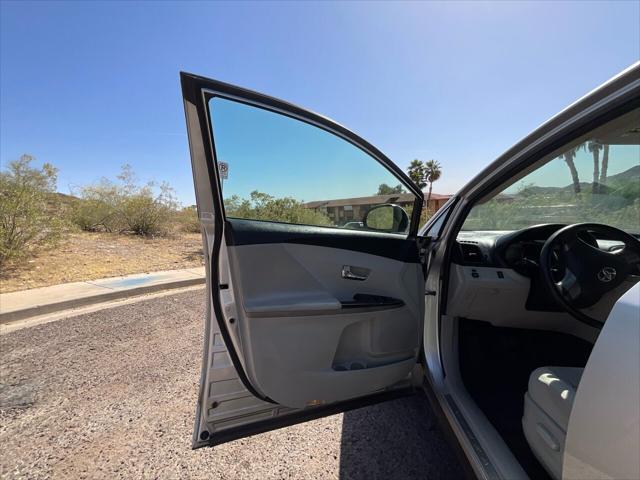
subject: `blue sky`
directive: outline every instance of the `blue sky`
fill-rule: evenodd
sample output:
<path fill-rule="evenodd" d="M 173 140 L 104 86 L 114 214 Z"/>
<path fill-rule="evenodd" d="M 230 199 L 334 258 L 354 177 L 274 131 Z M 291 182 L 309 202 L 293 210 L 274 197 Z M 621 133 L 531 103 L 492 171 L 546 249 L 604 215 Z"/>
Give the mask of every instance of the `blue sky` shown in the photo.
<path fill-rule="evenodd" d="M 455 191 L 487 163 L 556 112 L 640 58 L 640 2 L 582 2 L 328 3 L 98 2 L 0 2 L 0 160 L 3 165 L 25 152 L 59 167 L 59 191 L 115 174 L 123 163 L 131 163 L 141 179 L 168 180 L 185 205 L 194 201 L 178 74 L 182 69 L 268 93 L 327 115 L 371 141 L 403 168 L 414 158 L 440 160 L 445 174 L 433 189 L 441 194 Z"/>
<path fill-rule="evenodd" d="M 252 191 L 257 190 L 275 197 L 292 197 L 302 202 L 368 196 L 377 194 L 380 185 L 396 186 L 400 183 L 394 175 L 362 150 L 343 139 L 313 125 L 269 111 L 226 99 L 215 97 L 209 100 L 217 158 L 228 164 L 228 177 L 223 185 L 224 198 L 236 195 L 242 198 L 249 198 Z"/>

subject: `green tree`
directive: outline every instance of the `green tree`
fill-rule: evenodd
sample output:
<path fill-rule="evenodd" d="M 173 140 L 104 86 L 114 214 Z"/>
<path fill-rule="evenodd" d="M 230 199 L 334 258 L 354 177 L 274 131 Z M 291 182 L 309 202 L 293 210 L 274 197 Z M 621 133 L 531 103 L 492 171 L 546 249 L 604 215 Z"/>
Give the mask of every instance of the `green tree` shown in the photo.
<path fill-rule="evenodd" d="M 54 204 L 57 176 L 57 169 L 47 162 L 39 169 L 31 166 L 34 157 L 26 154 L 8 164 L 6 171 L 0 172 L 0 266 L 5 265 L 7 261 L 24 257 L 37 248 L 48 246 L 58 240 L 63 230 L 64 224 Z"/>
<path fill-rule="evenodd" d="M 438 161 L 432 159 L 428 161 L 424 164 L 424 180 L 428 183 L 429 187 L 427 198 L 427 207 L 431 198 L 432 190 L 433 183 L 439 179 L 442 174 L 442 170 L 441 166 Z"/>
<path fill-rule="evenodd" d="M 408 175 L 419 188 L 422 189 L 426 187 L 427 183 L 425 179 L 425 167 L 423 162 L 415 158 L 410 164 L 407 170 Z"/>
<path fill-rule="evenodd" d="M 400 184 L 394 187 L 392 187 L 385 183 L 382 183 L 378 188 L 377 196 L 378 195 L 385 195 L 400 194 L 404 192 L 404 187 Z"/>
<path fill-rule="evenodd" d="M 225 199 L 225 209 L 227 216 L 231 217 L 299 224 L 314 225 L 331 225 L 332 223 L 328 216 L 321 212 L 306 208 L 303 203 L 291 197 L 285 197 L 277 198 L 265 193 L 257 191 L 253 191 L 250 195 L 250 199 L 242 198 L 236 195 Z"/>

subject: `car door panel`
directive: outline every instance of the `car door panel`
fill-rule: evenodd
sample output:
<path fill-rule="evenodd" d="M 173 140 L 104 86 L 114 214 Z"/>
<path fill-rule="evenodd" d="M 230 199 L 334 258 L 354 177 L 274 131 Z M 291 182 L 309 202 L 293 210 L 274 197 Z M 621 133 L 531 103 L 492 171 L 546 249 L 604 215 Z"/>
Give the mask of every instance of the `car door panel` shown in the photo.
<path fill-rule="evenodd" d="M 207 316 L 201 382 L 193 444 L 197 448 L 334 412 L 409 391 L 421 343 L 424 304 L 424 280 L 415 235 L 423 194 L 377 149 L 328 119 L 265 96 L 200 77 L 181 74 L 199 218 L 202 226 L 207 278 Z M 216 139 L 210 124 L 207 100 L 212 94 L 254 104 L 321 126 L 372 155 L 371 161 L 381 163 L 416 196 L 408 235 L 394 234 L 226 217 L 215 147 Z"/>
<path fill-rule="evenodd" d="M 248 434 L 335 412 L 361 405 L 348 400 L 361 397 L 362 405 L 378 399 L 391 399 L 410 392 L 412 381 L 409 376 L 413 368 L 420 344 L 423 302 L 412 283 L 423 285 L 420 265 L 365 253 L 306 244 L 268 243 L 255 245 L 222 246 L 229 253 L 221 256 L 220 284 L 227 287 L 219 290 L 223 322 L 209 321 L 211 340 L 204 373 L 206 386 L 201 404 L 208 407 L 199 411 L 194 446 L 213 445 Z M 245 303 L 257 298 L 285 298 L 303 287 L 307 292 L 310 285 L 321 295 L 333 298 L 350 298 L 356 293 L 383 293 L 397 296 L 404 305 L 391 308 L 363 307 L 361 313 L 355 313 L 349 308 L 318 313 L 288 311 L 274 316 L 261 312 L 250 317 L 244 309 Z M 340 279 L 340 267 L 346 259 L 360 265 L 369 265 L 371 287 L 363 287 L 360 282 Z M 283 289 L 282 285 L 254 275 L 280 275 L 280 266 L 285 266 L 294 282 Z M 236 347 L 240 369 L 235 368 L 226 343 Z M 338 370 L 342 366 L 353 368 L 356 362 L 370 367 L 362 370 Z M 221 327 L 229 330 L 229 341 L 225 343 Z M 280 303 L 290 309 L 291 299 Z M 270 339 L 268 343 L 255 340 L 266 337 Z M 240 273 L 231 277 L 231 269 Z M 278 250 L 285 257 L 272 253 Z M 242 381 L 242 372 L 248 378 Z"/>
<path fill-rule="evenodd" d="M 415 285 L 420 285 L 422 277 L 421 266 L 369 254 L 326 247 L 294 244 L 261 244 L 228 247 L 237 304 L 237 318 L 250 380 L 264 395 L 285 406 L 301 408 L 306 406 L 338 401 L 369 393 L 404 378 L 410 371 L 419 347 L 422 309 Z M 389 306 L 372 306 L 365 303 L 361 309 L 344 307 L 358 294 L 400 300 Z M 370 271 L 369 277 L 363 283 L 341 278 L 341 268 L 349 263 Z"/>

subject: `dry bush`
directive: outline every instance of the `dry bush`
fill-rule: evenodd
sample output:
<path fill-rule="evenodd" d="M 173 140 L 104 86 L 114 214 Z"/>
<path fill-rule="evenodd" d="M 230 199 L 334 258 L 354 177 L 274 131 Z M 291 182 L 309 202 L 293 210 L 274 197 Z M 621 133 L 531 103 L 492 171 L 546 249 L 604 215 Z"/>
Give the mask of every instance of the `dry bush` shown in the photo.
<path fill-rule="evenodd" d="M 176 212 L 176 223 L 180 231 L 187 233 L 200 233 L 201 229 L 200 224 L 195 206 L 191 206 L 189 207 L 183 207 L 180 211 Z"/>
<path fill-rule="evenodd" d="M 143 185 L 139 185 L 133 172 L 129 165 L 124 165 L 116 183 L 104 177 L 99 183 L 80 187 L 78 194 L 80 198 L 72 217 L 75 224 L 80 228 L 87 231 L 102 231 L 120 233 L 131 233 L 142 236 L 154 236 L 167 234 L 171 229 L 171 225 L 177 211 L 178 204 L 175 198 L 173 189 L 166 183 L 158 185 L 152 182 Z"/>
<path fill-rule="evenodd" d="M 5 265 L 7 261 L 25 257 L 37 248 L 49 246 L 57 241 L 64 230 L 65 223 L 57 209 L 52 206 L 52 200 L 55 204 L 55 194 L 57 175 L 57 169 L 47 162 L 39 169 L 31 166 L 34 157 L 23 155 L 19 159 L 9 163 L 5 171 L 0 173 L 0 266 Z"/>

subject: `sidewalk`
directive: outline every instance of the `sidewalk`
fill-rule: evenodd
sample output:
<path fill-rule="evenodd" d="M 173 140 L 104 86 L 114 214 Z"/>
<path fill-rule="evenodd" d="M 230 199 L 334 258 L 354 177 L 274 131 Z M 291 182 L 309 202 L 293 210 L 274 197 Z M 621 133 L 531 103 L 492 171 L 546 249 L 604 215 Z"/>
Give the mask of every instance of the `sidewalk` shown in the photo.
<path fill-rule="evenodd" d="M 105 301 L 143 294 L 166 289 L 179 288 L 205 283 L 205 274 L 204 267 L 200 268 L 164 271 L 87 281 L 70 283 L 3 294 L 0 294 L 0 324 L 30 317 Z"/>

